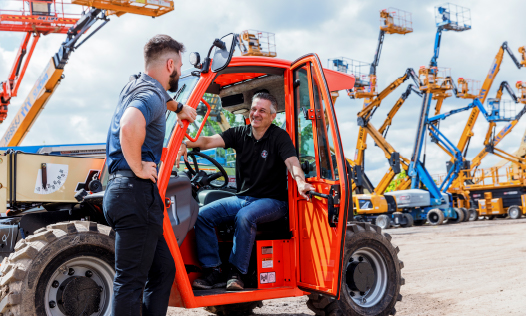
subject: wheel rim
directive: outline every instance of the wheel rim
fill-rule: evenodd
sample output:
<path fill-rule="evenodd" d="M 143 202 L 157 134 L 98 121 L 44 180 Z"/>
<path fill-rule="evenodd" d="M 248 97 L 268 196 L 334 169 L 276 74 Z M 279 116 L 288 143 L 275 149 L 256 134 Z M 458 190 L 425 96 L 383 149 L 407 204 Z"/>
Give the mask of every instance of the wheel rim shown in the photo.
<path fill-rule="evenodd" d="M 432 223 L 437 223 L 439 219 L 439 215 L 435 212 L 431 212 L 433 213 L 429 213 L 429 221 Z"/>
<path fill-rule="evenodd" d="M 516 218 L 518 215 L 518 209 L 516 208 L 512 208 L 509 212 L 510 217 L 512 218 Z"/>
<path fill-rule="evenodd" d="M 470 211 L 469 214 L 470 212 L 469 220 L 472 221 L 474 220 L 476 216 L 476 212 Z"/>
<path fill-rule="evenodd" d="M 347 281 L 346 283 L 348 292 L 352 300 L 358 305 L 364 308 L 371 307 L 379 303 L 379 301 L 383 298 L 387 288 L 388 279 L 387 270 L 387 265 L 381 255 L 375 250 L 371 248 L 365 247 L 359 249 L 352 254 L 347 266 Z M 349 279 L 354 279 L 356 275 L 352 275 L 355 268 L 356 262 L 370 268 L 367 280 L 372 284 L 368 290 L 363 289 L 364 285 L 362 280 L 361 285 L 356 285 L 354 281 Z"/>
<path fill-rule="evenodd" d="M 74 258 L 62 264 L 53 274 L 49 280 L 46 287 L 45 298 L 45 306 L 46 314 L 50 316 L 66 316 L 65 310 L 71 302 L 61 302 L 61 298 L 65 297 L 65 291 L 64 287 L 72 286 L 72 283 L 79 280 L 87 284 L 95 284 L 100 294 L 100 299 L 98 302 L 98 310 L 89 315 L 104 316 L 111 316 L 111 302 L 113 295 L 113 283 L 114 271 L 112 267 L 103 260 L 90 256 L 88 257 Z M 93 291 L 93 287 L 84 290 Z"/>
<path fill-rule="evenodd" d="M 376 222 L 377 226 L 381 227 L 382 228 L 386 228 L 387 224 L 387 221 L 385 217 L 379 216 L 378 218 L 377 216 Z"/>

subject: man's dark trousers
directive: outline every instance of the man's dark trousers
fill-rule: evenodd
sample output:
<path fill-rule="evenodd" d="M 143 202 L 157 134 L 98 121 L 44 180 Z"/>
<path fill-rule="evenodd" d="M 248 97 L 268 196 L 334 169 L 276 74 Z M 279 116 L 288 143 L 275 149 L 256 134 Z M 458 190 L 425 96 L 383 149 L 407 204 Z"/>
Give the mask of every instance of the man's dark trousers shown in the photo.
<path fill-rule="evenodd" d="M 130 316 L 141 315 L 150 316 L 166 316 L 170 292 L 175 276 L 175 264 L 163 235 L 163 204 L 156 185 L 150 180 L 141 179 L 136 177 L 117 177 L 109 181 L 104 197 L 104 216 L 116 233 L 115 256 L 115 264 L 116 274 L 114 280 L 114 293 L 112 311 L 112 316 Z"/>

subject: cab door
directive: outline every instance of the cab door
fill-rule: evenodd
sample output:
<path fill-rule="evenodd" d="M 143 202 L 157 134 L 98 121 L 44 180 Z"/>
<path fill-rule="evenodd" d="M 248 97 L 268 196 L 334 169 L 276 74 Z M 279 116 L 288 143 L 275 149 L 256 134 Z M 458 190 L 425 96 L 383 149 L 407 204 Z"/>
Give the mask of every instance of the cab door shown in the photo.
<path fill-rule="evenodd" d="M 294 61 L 291 67 L 291 81 L 288 85 L 291 104 L 289 113 L 293 113 L 294 119 L 293 129 L 294 141 L 299 159 L 306 176 L 306 181 L 312 184 L 318 194 L 309 201 L 299 196 L 295 184 L 291 181 L 294 188 L 289 195 L 290 201 L 294 200 L 297 228 L 298 247 L 297 251 L 298 265 L 297 286 L 305 291 L 322 293 L 332 296 L 339 297 L 347 220 L 347 214 L 351 199 L 343 152 L 335 114 L 323 69 L 317 55 L 311 54 Z"/>

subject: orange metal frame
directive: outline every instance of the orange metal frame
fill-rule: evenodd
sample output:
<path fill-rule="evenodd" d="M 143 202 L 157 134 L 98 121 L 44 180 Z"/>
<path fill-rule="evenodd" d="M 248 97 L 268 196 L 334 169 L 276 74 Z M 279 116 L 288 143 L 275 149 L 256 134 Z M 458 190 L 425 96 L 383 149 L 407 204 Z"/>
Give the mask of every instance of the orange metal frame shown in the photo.
<path fill-rule="evenodd" d="M 347 218 L 347 210 L 353 205 L 347 205 L 352 199 L 346 199 L 348 194 L 346 184 L 350 187 L 350 183 L 347 183 L 343 152 L 337 131 L 338 126 L 330 96 L 330 92 L 342 87 L 349 90 L 354 84 L 354 77 L 321 68 L 321 64 L 314 54 L 303 58 L 293 65 L 288 61 L 280 59 L 261 57 L 234 57 L 228 67 L 259 66 L 285 69 L 284 78 L 287 120 L 286 129 L 289 135 L 295 135 L 294 98 L 292 92 L 292 70 L 307 63 L 312 64 L 313 74 L 320 86 L 321 94 L 326 103 L 328 119 L 332 122 L 331 136 L 333 137 L 338 166 L 339 181 L 328 181 L 319 177 L 319 171 L 317 177 L 308 179 L 315 187 L 318 192 L 328 194 L 331 185 L 341 183 L 339 192 L 341 199 L 338 225 L 334 228 L 328 226 L 326 201 L 314 199 L 309 208 L 307 201 L 298 195 L 295 182 L 289 177 L 289 209 L 290 227 L 294 237 L 287 241 L 288 245 L 283 245 L 282 253 L 289 252 L 293 256 L 275 255 L 274 260 L 283 260 L 285 265 L 278 269 L 278 274 L 283 277 L 283 281 L 272 287 L 262 286 L 256 291 L 248 291 L 207 296 L 195 296 L 190 282 L 196 275 L 189 276 L 186 272 L 185 263 L 196 263 L 192 231 L 179 248 L 166 212 L 163 225 L 165 238 L 175 262 L 177 272 L 170 299 L 170 306 L 191 308 L 304 295 L 303 289 L 310 289 L 338 296 L 341 273 L 342 258 Z M 331 243 L 329 249 L 314 249 L 320 257 L 302 258 L 306 260 L 315 261 L 327 253 L 333 254 L 331 258 L 333 269 L 330 273 L 320 269 L 327 269 L 328 261 L 315 263 L 318 270 L 307 272 L 310 278 L 317 278 L 322 275 L 328 278 L 328 274 L 333 278 L 332 282 L 320 280 L 320 286 L 301 282 L 299 263 L 302 259 L 300 250 L 301 236 L 299 217 L 300 210 L 319 217 L 309 219 L 315 226 L 311 239 L 320 242 Z M 159 173 L 158 187 L 163 200 L 178 151 L 189 123 L 184 120 L 184 127 L 176 126 L 164 155 Z M 263 74 L 216 75 L 212 72 L 202 74 L 187 103 L 196 108 L 210 84 L 214 81 L 229 84 L 256 77 Z M 256 248 L 266 244 L 259 241 Z M 312 207 L 317 209 L 318 213 L 313 212 Z M 310 107 L 314 108 L 313 102 Z M 294 143 L 297 141 L 292 137 Z M 281 241 L 270 241 L 275 243 Z"/>

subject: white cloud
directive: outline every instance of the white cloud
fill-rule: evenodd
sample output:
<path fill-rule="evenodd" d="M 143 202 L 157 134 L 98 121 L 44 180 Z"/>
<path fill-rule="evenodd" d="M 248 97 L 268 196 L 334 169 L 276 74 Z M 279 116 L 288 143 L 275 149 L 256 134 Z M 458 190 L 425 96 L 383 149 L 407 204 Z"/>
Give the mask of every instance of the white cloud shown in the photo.
<path fill-rule="evenodd" d="M 227 33 L 247 29 L 259 29 L 276 33 L 278 58 L 293 60 L 306 53 L 316 52 L 324 64 L 329 58 L 343 56 L 371 63 L 376 49 L 379 27 L 379 10 L 389 7 L 393 1 L 346 1 L 340 0 L 322 1 L 253 1 L 249 2 L 200 0 L 175 2 L 175 11 L 155 19 L 127 14 L 119 18 L 111 17 L 111 21 L 74 53 L 65 69 L 64 79 L 24 141 L 23 145 L 65 143 L 104 142 L 110 119 L 120 91 L 130 75 L 143 70 L 142 50 L 144 43 L 156 33 L 168 34 L 184 43 L 188 51 L 198 51 L 204 54 L 213 39 Z M 463 33 L 443 32 L 439 66 L 451 67 L 453 76 L 483 80 L 502 42 L 507 41 L 516 55 L 518 46 L 526 45 L 526 35 L 516 30 L 524 23 L 520 14 L 526 6 L 523 0 L 508 0 L 504 6 L 489 0 L 479 1 L 456 1 L 456 3 L 471 8 L 473 29 Z M 419 66 L 428 64 L 432 55 L 436 29 L 433 14 L 434 6 L 440 4 L 414 0 L 396 1 L 397 8 L 412 12 L 414 33 L 404 35 L 386 35 L 380 63 L 377 71 L 379 90 L 402 75 L 409 66 L 417 70 Z M 53 34 L 42 38 L 38 44 L 19 91 L 19 96 L 11 102 L 8 120 L 0 125 L 0 136 L 4 132 L 26 95 L 66 36 Z M 387 138 L 404 157 L 411 157 L 421 99 L 412 94 L 394 119 Z M 350 100 L 342 93 L 336 104 L 340 129 L 346 136 L 343 140 L 345 152 L 348 157 L 354 158 L 357 132 L 356 113 L 362 108 L 363 100 Z M 0 78 L 5 78 L 24 34 L 0 33 Z M 368 138 L 366 171 L 375 184 L 388 168 L 383 152 Z M 500 73 L 489 95 L 494 95 L 501 80 L 507 80 L 513 85 L 518 80 L 526 80 L 526 70 L 517 71 L 509 56 L 505 56 Z M 434 144 L 428 142 L 426 160 L 430 174 L 444 172 L 448 156 Z M 441 130 L 456 144 L 467 118 L 466 113 L 450 117 L 441 124 Z M 372 121 L 376 128 L 380 126 L 391 107 L 405 89 L 406 83 L 384 100 Z M 487 123 L 480 117 L 475 127 L 468 157 L 472 157 L 482 149 Z M 526 127 L 524 118 L 498 147 L 511 152 L 515 150 Z M 469 104 L 466 100 L 450 98 L 444 104 L 444 111 Z M 491 165 L 496 158 L 484 160 L 484 166 Z"/>

